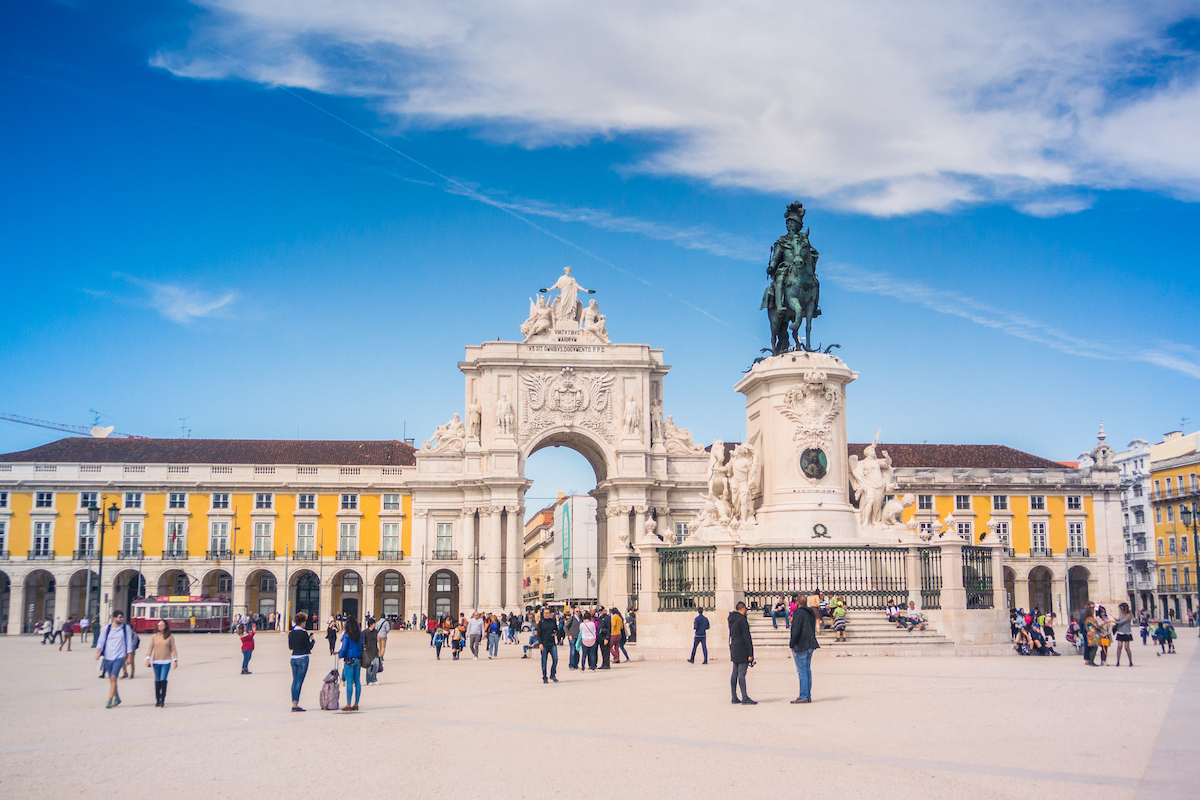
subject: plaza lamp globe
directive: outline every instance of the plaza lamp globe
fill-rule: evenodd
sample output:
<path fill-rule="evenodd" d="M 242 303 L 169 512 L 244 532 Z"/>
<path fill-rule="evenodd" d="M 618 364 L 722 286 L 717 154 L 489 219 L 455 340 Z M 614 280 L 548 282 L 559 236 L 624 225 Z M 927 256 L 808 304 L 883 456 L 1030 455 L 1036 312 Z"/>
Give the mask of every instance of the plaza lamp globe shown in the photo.
<path fill-rule="evenodd" d="M 88 510 L 88 518 L 91 526 L 95 526 L 99 520 L 100 510 L 94 503 L 89 505 Z"/>

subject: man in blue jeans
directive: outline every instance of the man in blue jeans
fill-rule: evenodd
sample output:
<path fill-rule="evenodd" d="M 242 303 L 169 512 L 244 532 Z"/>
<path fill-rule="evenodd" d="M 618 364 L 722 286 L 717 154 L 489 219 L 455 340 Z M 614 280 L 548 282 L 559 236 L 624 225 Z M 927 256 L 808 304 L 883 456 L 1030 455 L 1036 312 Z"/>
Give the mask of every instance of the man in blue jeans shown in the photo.
<path fill-rule="evenodd" d="M 540 646 L 543 683 L 558 682 L 556 672 L 558 660 L 556 640 L 558 627 L 548 608 L 543 607 L 540 621 L 538 622 L 535 632 Z M 552 661 L 548 677 L 546 669 L 548 655 Z"/>
<path fill-rule="evenodd" d="M 703 608 L 697 608 L 697 615 L 694 620 L 694 639 L 692 652 L 688 660 L 689 663 L 694 663 L 694 659 L 697 647 L 702 648 L 704 661 L 702 663 L 707 664 L 708 653 L 707 652 L 706 637 L 710 624 L 708 619 L 703 613 Z"/>
<path fill-rule="evenodd" d="M 812 676 L 811 671 L 811 661 L 813 653 L 819 646 L 816 635 L 816 618 L 814 610 L 806 605 L 806 596 L 800 595 L 797 602 L 797 607 L 793 616 L 789 644 L 798 673 L 799 683 L 799 693 L 796 700 L 791 701 L 792 704 L 802 704 L 811 703 Z"/>

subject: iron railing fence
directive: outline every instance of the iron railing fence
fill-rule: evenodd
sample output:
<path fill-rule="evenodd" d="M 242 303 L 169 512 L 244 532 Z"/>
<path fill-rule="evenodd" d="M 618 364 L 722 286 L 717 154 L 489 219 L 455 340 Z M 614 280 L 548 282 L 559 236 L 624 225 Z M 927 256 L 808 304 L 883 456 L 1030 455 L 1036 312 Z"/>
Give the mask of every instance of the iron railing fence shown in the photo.
<path fill-rule="evenodd" d="M 716 547 L 675 547 L 659 549 L 659 611 L 691 611 L 696 609 L 715 610 L 716 577 L 715 558 Z"/>
<path fill-rule="evenodd" d="M 942 585 L 941 548 L 936 546 L 918 548 L 921 585 L 920 589 L 921 605 L 923 609 L 940 609 L 940 598 Z"/>
<path fill-rule="evenodd" d="M 747 548 L 740 551 L 744 592 L 748 605 L 758 609 L 776 597 L 812 593 L 819 590 L 828 595 L 844 597 L 847 610 L 883 610 L 889 602 L 907 603 L 909 594 L 905 561 L 907 549 L 898 547 L 780 547 L 776 548 Z"/>
<path fill-rule="evenodd" d="M 962 566 L 963 586 L 966 592 L 967 609 L 990 609 L 994 607 L 994 600 L 992 564 L 992 553 L 990 548 L 971 546 L 964 546 L 962 550 Z"/>
<path fill-rule="evenodd" d="M 634 611 L 638 610 L 640 592 L 642 583 L 641 572 L 641 560 L 640 556 L 630 556 L 628 563 L 628 571 L 629 599 L 628 608 Z"/>

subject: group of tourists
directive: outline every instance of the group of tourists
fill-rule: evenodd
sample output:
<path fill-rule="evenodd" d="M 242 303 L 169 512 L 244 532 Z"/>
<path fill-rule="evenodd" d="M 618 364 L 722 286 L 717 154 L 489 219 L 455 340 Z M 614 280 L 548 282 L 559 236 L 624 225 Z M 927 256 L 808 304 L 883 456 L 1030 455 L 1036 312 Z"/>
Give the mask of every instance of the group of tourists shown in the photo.
<path fill-rule="evenodd" d="M 1053 656 L 1061 655 L 1056 649 L 1057 642 L 1054 628 L 1055 614 L 1043 612 L 1036 607 L 1027 611 L 1021 608 L 1010 610 L 1010 630 L 1013 649 L 1018 655 Z M 1068 632 L 1067 641 L 1074 641 L 1072 634 Z"/>
<path fill-rule="evenodd" d="M 53 644 L 57 640 L 59 644 L 59 650 L 62 652 L 64 645 L 68 652 L 72 650 L 71 645 L 77 624 L 79 626 L 81 638 L 85 637 L 90 628 L 90 621 L 86 617 L 79 620 L 72 614 L 65 620 L 60 619 L 56 621 L 50 617 L 41 620 L 34 630 L 35 635 L 42 636 L 42 644 Z"/>

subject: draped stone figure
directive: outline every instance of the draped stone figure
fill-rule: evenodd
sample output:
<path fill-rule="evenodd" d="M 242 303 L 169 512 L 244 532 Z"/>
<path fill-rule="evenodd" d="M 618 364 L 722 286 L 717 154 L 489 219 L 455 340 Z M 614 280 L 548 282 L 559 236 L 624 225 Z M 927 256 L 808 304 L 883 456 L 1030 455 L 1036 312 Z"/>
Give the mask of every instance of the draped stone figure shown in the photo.
<path fill-rule="evenodd" d="M 584 289 L 571 275 L 571 267 L 564 267 L 564 273 L 552 287 L 540 289 L 541 294 L 556 290 L 560 293 L 553 303 L 553 315 L 556 324 L 561 324 L 565 327 L 576 327 L 582 318 L 582 305 L 578 299 L 579 292 L 594 294 L 594 290 Z"/>
<path fill-rule="evenodd" d="M 887 451 L 882 451 L 882 457 L 876 457 L 876 446 L 873 442 L 864 449 L 862 458 L 850 455 L 849 462 L 850 479 L 855 498 L 858 502 L 860 523 L 863 528 L 878 527 L 882 525 L 884 499 L 889 490 L 895 486 L 895 482 L 891 458 Z"/>

